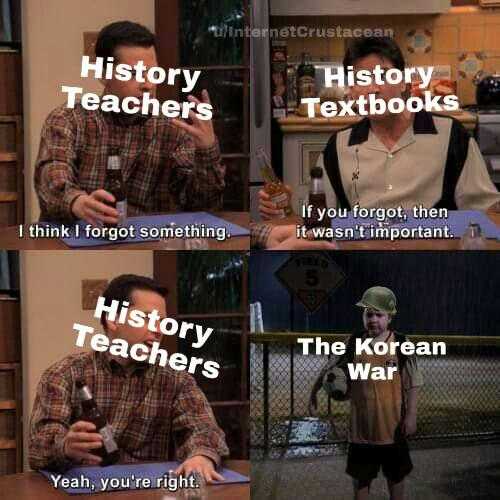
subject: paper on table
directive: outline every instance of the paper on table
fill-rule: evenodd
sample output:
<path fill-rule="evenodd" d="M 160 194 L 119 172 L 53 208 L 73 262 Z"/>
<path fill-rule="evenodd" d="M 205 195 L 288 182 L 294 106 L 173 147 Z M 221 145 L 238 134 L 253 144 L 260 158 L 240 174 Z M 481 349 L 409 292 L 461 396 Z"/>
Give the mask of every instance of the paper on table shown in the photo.
<path fill-rule="evenodd" d="M 484 212 L 473 210 L 462 210 L 460 211 L 449 211 L 447 219 L 434 219 L 426 218 L 418 219 L 414 218 L 412 214 L 408 213 L 408 217 L 406 221 L 392 223 L 393 226 L 402 228 L 403 227 L 410 229 L 420 226 L 427 228 L 432 228 L 448 226 L 454 238 L 460 238 L 465 232 L 470 222 L 474 222 L 480 224 L 484 238 L 499 239 L 500 230 Z M 360 224 L 367 226 L 372 225 L 377 228 L 377 220 L 373 218 L 361 219 L 356 219 L 350 212 L 347 218 L 336 218 L 331 221 L 332 227 L 343 228 L 341 229 L 354 228 Z M 359 233 L 355 233 L 354 239 L 358 240 L 363 238 L 359 237 Z M 337 238 L 340 240 L 348 240 L 352 238 Z M 367 235 L 363 239 L 368 240 L 371 238 Z"/>
<path fill-rule="evenodd" d="M 225 228 L 227 234 L 229 234 L 233 237 L 249 235 L 249 230 L 245 228 L 232 223 L 214 215 L 204 212 L 186 212 L 184 213 L 131 217 L 126 220 L 125 225 L 134 227 L 136 231 L 136 237 L 113 241 L 105 239 L 89 238 L 84 237 L 85 232 L 84 228 L 88 224 L 82 221 L 77 222 L 80 227 L 80 234 L 77 238 L 72 227 L 70 237 L 61 238 L 63 242 L 70 247 L 84 247 L 126 243 L 137 243 L 149 241 L 158 241 L 160 238 L 151 236 L 141 237 L 139 235 L 140 228 L 168 227 L 173 224 L 177 227 L 184 228 L 188 226 L 204 226 L 207 228 Z M 57 228 L 57 224 L 50 223 L 49 225 Z"/>

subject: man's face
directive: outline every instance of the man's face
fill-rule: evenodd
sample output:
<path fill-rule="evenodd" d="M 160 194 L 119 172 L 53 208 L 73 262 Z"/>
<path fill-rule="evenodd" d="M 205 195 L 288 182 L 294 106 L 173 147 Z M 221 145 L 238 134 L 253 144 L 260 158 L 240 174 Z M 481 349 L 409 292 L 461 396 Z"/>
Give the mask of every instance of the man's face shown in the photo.
<path fill-rule="evenodd" d="M 379 65 L 381 69 L 386 70 L 394 67 L 391 61 L 375 54 L 371 54 L 363 58 L 356 60 L 354 64 L 354 72 L 365 70 L 372 72 L 372 83 L 367 86 L 354 85 L 351 89 L 351 95 L 353 99 L 357 99 L 361 95 L 375 94 L 376 97 L 386 102 L 393 98 L 401 98 L 402 94 L 406 88 L 406 84 L 403 82 L 399 84 L 392 84 L 386 83 L 379 85 L 374 81 L 373 72 L 375 66 Z M 384 118 L 391 113 L 387 111 L 381 115 L 370 115 L 370 119 L 379 120 Z"/>
<path fill-rule="evenodd" d="M 108 321 L 107 333 L 111 340 L 117 338 L 125 340 L 130 345 L 140 343 L 145 344 L 151 348 L 153 341 L 160 341 L 162 335 L 159 329 L 155 332 L 150 331 L 147 327 L 149 318 L 145 317 L 145 324 L 142 328 L 132 327 L 126 321 L 124 324 Z M 162 319 L 166 317 L 166 308 L 165 299 L 160 295 L 155 292 L 146 290 L 134 290 L 131 295 L 129 310 L 138 310 L 144 312 L 146 315 L 154 310 L 157 311 L 160 318 L 156 323 L 156 327 Z"/>
<path fill-rule="evenodd" d="M 121 81 L 116 79 L 106 80 L 101 80 L 105 87 L 105 94 L 110 94 L 118 96 L 121 100 L 127 97 L 135 97 L 142 100 L 143 94 L 147 92 L 153 97 L 156 95 L 156 85 L 149 82 L 146 77 L 147 69 L 154 66 L 158 66 L 156 52 L 153 46 L 148 48 L 140 47 L 119 46 L 115 51 L 114 58 L 115 65 L 120 63 L 128 65 L 132 67 L 140 61 L 144 63 L 145 69 L 142 76 L 146 82 L 140 83 L 135 79 L 135 75 L 128 81 Z"/>
<path fill-rule="evenodd" d="M 374 337 L 382 334 L 387 331 L 389 325 L 391 320 L 389 314 L 381 312 L 377 310 L 369 308 L 365 308 L 363 312 L 363 321 L 365 329 L 367 330 L 369 335 Z"/>

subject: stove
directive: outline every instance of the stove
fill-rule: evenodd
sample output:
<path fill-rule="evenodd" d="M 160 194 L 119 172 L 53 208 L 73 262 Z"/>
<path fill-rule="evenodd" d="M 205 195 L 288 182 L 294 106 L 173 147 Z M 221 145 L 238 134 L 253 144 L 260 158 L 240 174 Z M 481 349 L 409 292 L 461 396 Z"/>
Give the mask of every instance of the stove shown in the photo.
<path fill-rule="evenodd" d="M 472 105 L 470 106 L 465 106 L 464 110 L 477 114 L 478 118 L 478 123 L 475 137 L 478 143 L 481 152 L 486 162 L 491 179 L 498 187 L 500 184 L 500 106 L 490 106 Z"/>

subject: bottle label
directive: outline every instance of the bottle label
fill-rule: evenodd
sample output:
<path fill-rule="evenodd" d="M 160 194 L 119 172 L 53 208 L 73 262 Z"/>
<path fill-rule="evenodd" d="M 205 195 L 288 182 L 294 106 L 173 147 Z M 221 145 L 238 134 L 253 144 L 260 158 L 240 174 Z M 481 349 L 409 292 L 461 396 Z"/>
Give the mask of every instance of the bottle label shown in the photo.
<path fill-rule="evenodd" d="M 118 218 L 118 226 L 120 226 L 124 224 L 127 218 L 127 202 L 128 201 L 124 200 L 122 201 L 118 201 L 116 204 L 116 211 L 117 209 L 119 215 Z"/>
<path fill-rule="evenodd" d="M 315 97 L 315 81 L 313 77 L 309 76 L 301 76 L 298 81 L 299 99 L 304 98 Z"/>
<path fill-rule="evenodd" d="M 119 449 L 114 439 L 112 427 L 109 425 L 107 425 L 102 428 L 99 431 L 103 439 L 103 446 L 109 455 Z"/>
<path fill-rule="evenodd" d="M 280 213 L 278 214 L 278 218 L 285 218 L 286 215 L 285 210 L 288 207 L 289 203 L 289 198 L 287 193 L 281 193 L 270 197 L 271 201 L 275 204 L 278 209 L 280 209 Z"/>

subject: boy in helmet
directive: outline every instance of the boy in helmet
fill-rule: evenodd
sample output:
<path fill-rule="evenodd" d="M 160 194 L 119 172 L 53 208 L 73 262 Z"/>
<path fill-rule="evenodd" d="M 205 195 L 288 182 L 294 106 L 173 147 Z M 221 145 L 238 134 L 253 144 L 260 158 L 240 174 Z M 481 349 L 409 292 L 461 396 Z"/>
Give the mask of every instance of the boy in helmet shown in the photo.
<path fill-rule="evenodd" d="M 418 387 L 423 384 L 421 375 L 418 369 L 415 356 L 405 356 L 398 350 L 393 354 L 380 354 L 355 353 L 356 339 L 372 338 L 372 343 L 385 342 L 404 342 L 406 337 L 390 329 L 390 324 L 396 313 L 396 297 L 390 289 L 378 285 L 365 291 L 362 298 L 356 305 L 363 308 L 364 331 L 354 334 L 349 338 L 345 354 L 327 365 L 314 385 L 311 397 L 311 407 L 316 408 L 316 394 L 321 387 L 335 399 L 351 399 L 351 409 L 348 458 L 346 472 L 353 478 L 354 498 L 360 500 L 368 498 L 371 481 L 376 478 L 380 469 L 386 477 L 391 500 L 404 499 L 404 479 L 413 468 L 406 438 L 416 432 L 417 396 Z M 350 380 L 347 375 L 347 388 L 343 390 L 343 379 L 338 373 L 339 368 L 347 374 L 347 363 L 370 363 L 371 367 L 398 367 L 392 378 L 384 380 Z"/>

